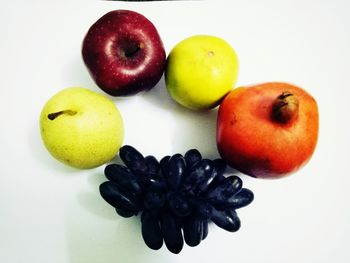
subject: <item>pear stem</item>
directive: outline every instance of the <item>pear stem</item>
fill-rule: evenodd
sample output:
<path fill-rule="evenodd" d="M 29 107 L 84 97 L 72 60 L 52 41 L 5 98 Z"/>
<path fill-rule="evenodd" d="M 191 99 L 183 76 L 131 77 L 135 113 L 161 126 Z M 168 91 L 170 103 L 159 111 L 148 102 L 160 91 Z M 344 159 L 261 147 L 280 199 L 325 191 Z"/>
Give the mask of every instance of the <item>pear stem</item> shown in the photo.
<path fill-rule="evenodd" d="M 296 96 L 288 91 L 284 91 L 283 93 L 276 98 L 273 104 L 272 109 L 272 118 L 276 121 L 283 124 L 286 124 L 290 122 L 295 119 L 298 115 L 299 111 L 299 100 L 295 97 Z"/>
<path fill-rule="evenodd" d="M 76 114 L 78 113 L 76 111 L 68 110 L 63 110 L 61 111 L 60 111 L 48 114 L 48 119 L 53 120 L 57 118 L 59 116 L 63 114 L 67 114 L 71 116 L 75 115 Z"/>

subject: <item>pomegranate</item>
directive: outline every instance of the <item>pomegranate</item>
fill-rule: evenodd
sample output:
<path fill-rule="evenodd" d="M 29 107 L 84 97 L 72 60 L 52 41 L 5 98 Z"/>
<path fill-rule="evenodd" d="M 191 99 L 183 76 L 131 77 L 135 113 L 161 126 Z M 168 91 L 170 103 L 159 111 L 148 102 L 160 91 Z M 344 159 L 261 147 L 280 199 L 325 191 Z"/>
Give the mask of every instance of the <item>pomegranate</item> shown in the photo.
<path fill-rule="evenodd" d="M 314 98 L 304 90 L 294 85 L 278 82 L 271 82 L 247 87 L 240 87 L 233 90 L 225 97 L 219 108 L 217 123 L 217 147 L 222 158 L 232 167 L 250 176 L 261 178 L 279 178 L 293 173 L 305 164 L 311 157 L 317 144 L 319 123 L 318 110 L 317 104 Z"/>

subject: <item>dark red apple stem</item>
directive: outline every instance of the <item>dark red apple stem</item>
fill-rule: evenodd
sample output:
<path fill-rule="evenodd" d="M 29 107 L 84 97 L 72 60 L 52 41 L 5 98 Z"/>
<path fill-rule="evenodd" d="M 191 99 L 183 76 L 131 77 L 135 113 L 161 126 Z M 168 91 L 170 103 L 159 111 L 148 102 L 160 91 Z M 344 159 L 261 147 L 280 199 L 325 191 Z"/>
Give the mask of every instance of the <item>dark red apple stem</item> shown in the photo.
<path fill-rule="evenodd" d="M 63 114 L 74 115 L 78 112 L 70 110 L 69 110 L 64 110 L 60 111 L 48 114 L 48 119 L 53 120 L 57 118 L 59 116 Z"/>
<path fill-rule="evenodd" d="M 272 109 L 272 116 L 274 120 L 283 124 L 287 124 L 287 123 L 292 121 L 293 120 L 298 116 L 299 108 L 299 102 L 295 95 L 287 91 L 284 91 L 283 93 L 276 98 L 273 104 Z"/>

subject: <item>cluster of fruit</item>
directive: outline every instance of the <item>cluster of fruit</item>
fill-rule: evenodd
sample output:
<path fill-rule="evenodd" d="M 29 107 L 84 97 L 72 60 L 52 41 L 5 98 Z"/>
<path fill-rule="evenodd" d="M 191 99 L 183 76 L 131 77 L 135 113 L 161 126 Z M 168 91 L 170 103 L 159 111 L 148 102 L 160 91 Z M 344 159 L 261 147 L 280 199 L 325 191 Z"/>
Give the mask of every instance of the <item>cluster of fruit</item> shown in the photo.
<path fill-rule="evenodd" d="M 108 165 L 104 171 L 109 181 L 100 185 L 100 192 L 104 199 L 114 207 L 120 216 L 129 217 L 142 211 L 142 232 L 144 240 L 150 248 L 159 249 L 164 242 L 171 252 L 178 253 L 183 247 L 183 238 L 188 245 L 195 246 L 207 236 L 209 220 L 229 231 L 236 231 L 241 226 L 235 210 L 250 203 L 253 199 L 252 191 L 242 188 L 242 181 L 237 176 L 223 177 L 226 164 L 250 176 L 262 178 L 280 178 L 297 170 L 309 160 L 317 144 L 318 132 L 318 110 L 316 100 L 303 89 L 287 83 L 273 82 L 246 87 L 234 88 L 238 73 L 238 58 L 233 48 L 224 40 L 215 36 L 199 35 L 190 37 L 178 43 L 171 51 L 167 58 L 162 41 L 154 25 L 141 14 L 127 10 L 115 10 L 104 15 L 91 26 L 83 40 L 82 51 L 83 60 L 92 78 L 101 89 L 112 96 L 125 96 L 153 88 L 164 73 L 166 87 L 170 96 L 179 104 L 193 110 L 209 110 L 219 105 L 216 127 L 216 139 L 218 151 L 223 160 L 202 159 L 198 151 L 190 149 L 184 157 L 179 154 L 164 158 L 159 162 L 152 156 L 145 157 L 130 146 L 123 146 L 124 128 L 121 116 L 113 101 L 98 93 L 82 88 L 71 88 L 63 90 L 51 98 L 43 108 L 40 119 L 41 133 L 45 146 L 54 157 L 64 163 L 77 168 L 93 168 L 109 162 L 119 153 L 127 167 L 114 164 Z"/>
<path fill-rule="evenodd" d="M 233 48 L 224 40 L 215 36 L 201 35 L 192 36 L 178 43 L 171 51 L 167 58 L 162 41 L 154 25 L 144 15 L 128 10 L 115 10 L 104 15 L 90 27 L 83 41 L 82 56 L 91 76 L 102 90 L 113 96 L 125 96 L 153 88 L 164 73 L 166 86 L 171 97 L 180 104 L 192 110 L 206 110 L 220 105 L 217 121 L 217 147 L 221 156 L 229 165 L 246 174 L 261 178 L 280 178 L 297 170 L 309 160 L 316 146 L 318 134 L 318 113 L 317 104 L 313 97 L 301 88 L 287 83 L 276 82 L 244 87 L 234 88 L 238 73 L 238 58 Z M 111 160 L 117 153 L 123 142 L 124 131 L 122 118 L 113 102 L 99 94 L 88 90 L 75 88 L 62 91 L 54 96 L 45 106 L 41 115 L 41 132 L 45 145 L 54 157 L 69 165 L 80 168 L 91 168 L 99 166 Z"/>
<path fill-rule="evenodd" d="M 105 169 L 105 175 L 108 180 L 100 185 L 101 196 L 111 205 L 115 208 L 117 213 L 123 217 L 130 217 L 142 211 L 141 220 L 143 238 L 148 247 L 155 250 L 161 248 L 164 240 L 166 247 L 173 253 L 179 253 L 182 249 L 184 241 L 190 246 L 196 246 L 208 235 L 208 224 L 211 220 L 218 226 L 228 231 L 234 232 L 240 228 L 240 221 L 235 210 L 249 204 L 253 201 L 254 195 L 250 190 L 242 187 L 242 180 L 236 176 L 224 176 L 226 165 L 222 159 L 209 160 L 203 158 L 197 149 L 188 150 L 185 155 L 178 154 L 163 157 L 160 162 L 153 156 L 144 156 L 133 147 L 126 145 L 119 150 L 119 155 L 126 166 L 115 164 L 108 164 Z"/>
<path fill-rule="evenodd" d="M 120 96 L 131 95 L 144 90 L 149 90 L 157 84 L 164 72 L 165 74 L 166 87 L 171 97 L 180 104 L 190 109 L 199 110 L 211 109 L 219 104 L 223 96 L 233 88 L 238 75 L 238 58 L 233 48 L 223 39 L 215 36 L 205 35 L 198 35 L 192 36 L 178 43 L 167 56 L 161 38 L 155 26 L 144 16 L 136 12 L 128 10 L 114 10 L 104 15 L 90 27 L 83 41 L 82 50 L 83 59 L 92 77 L 100 88 L 112 96 Z"/>

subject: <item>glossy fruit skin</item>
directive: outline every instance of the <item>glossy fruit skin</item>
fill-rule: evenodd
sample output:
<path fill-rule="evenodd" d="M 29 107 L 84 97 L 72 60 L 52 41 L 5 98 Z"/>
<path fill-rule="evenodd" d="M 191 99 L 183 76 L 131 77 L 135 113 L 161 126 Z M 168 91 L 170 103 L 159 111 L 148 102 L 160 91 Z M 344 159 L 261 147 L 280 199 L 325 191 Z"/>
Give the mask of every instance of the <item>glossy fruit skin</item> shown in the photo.
<path fill-rule="evenodd" d="M 303 166 L 311 157 L 317 144 L 319 124 L 318 107 L 314 98 L 304 90 L 296 86 L 287 83 L 275 82 L 245 87 L 239 87 L 229 93 L 225 98 L 220 106 L 217 121 L 217 147 L 222 158 L 232 167 L 250 176 L 261 178 L 279 178 L 291 174 Z M 273 120 L 271 116 L 271 108 L 275 99 L 284 91 L 288 91 L 294 94 L 299 101 L 299 109 L 297 118 L 285 124 Z"/>
<path fill-rule="evenodd" d="M 197 246 L 208 236 L 208 224 L 212 221 L 219 227 L 232 232 L 237 231 L 240 227 L 240 221 L 235 210 L 251 203 L 255 197 L 251 191 L 242 187 L 242 181 L 239 177 L 232 175 L 227 177 L 223 175 L 227 164 L 220 158 L 215 160 L 203 159 L 199 151 L 195 149 L 188 150 L 183 157 L 179 152 L 171 156 L 165 156 L 159 161 L 151 155 L 145 157 L 136 149 L 129 145 L 124 145 L 119 152 L 119 156 L 126 166 L 118 164 L 108 164 L 103 172 L 109 181 L 100 184 L 100 193 L 104 200 L 114 207 L 118 215 L 128 218 L 142 211 L 141 220 L 143 238 L 147 246 L 156 250 L 162 247 L 163 241 L 170 252 L 177 254 L 182 250 L 184 242 L 190 246 Z"/>
<path fill-rule="evenodd" d="M 83 41 L 82 50 L 83 59 L 88 69 L 90 74 L 100 88 L 112 96 L 122 96 L 134 94 L 142 90 L 148 90 L 155 86 L 162 76 L 165 66 L 166 56 L 162 41 L 154 25 L 146 18 L 142 15 L 136 12 L 128 10 L 114 10 L 104 15 L 90 27 Z"/>
<path fill-rule="evenodd" d="M 184 243 L 181 229 L 181 225 L 178 219 L 179 218 L 175 218 L 169 213 L 162 213 L 160 222 L 163 238 L 168 250 L 175 254 L 177 254 L 182 250 Z"/>
<path fill-rule="evenodd" d="M 158 220 L 157 216 L 147 211 L 144 211 L 141 216 L 141 222 L 142 230 L 141 228 L 143 238 L 148 247 L 152 249 L 157 250 L 161 248 L 163 244 L 163 239 L 161 229 Z"/>
<path fill-rule="evenodd" d="M 105 182 L 100 185 L 100 193 L 103 193 L 102 196 L 105 200 L 107 202 L 111 205 L 118 209 L 119 208 L 125 211 L 129 211 L 135 213 L 133 214 L 137 214 L 139 210 L 139 206 L 137 202 L 137 199 L 130 193 L 126 191 L 117 184 L 113 182 Z"/>
<path fill-rule="evenodd" d="M 166 87 L 171 97 L 178 103 L 187 108 L 194 110 L 207 110 L 215 107 L 220 103 L 222 99 L 235 85 L 238 74 L 238 58 L 233 48 L 225 40 L 215 36 L 205 35 L 194 35 L 179 42 L 171 51 L 167 59 L 165 74 Z"/>

